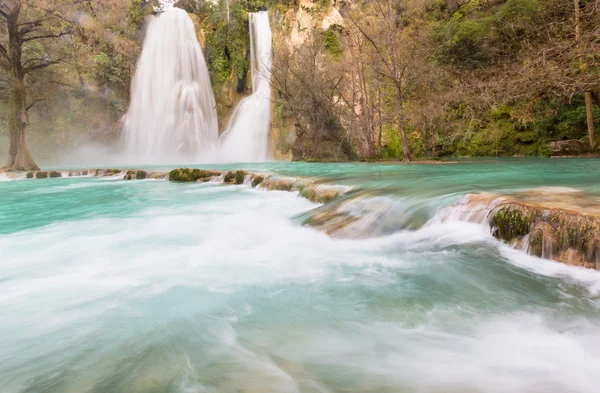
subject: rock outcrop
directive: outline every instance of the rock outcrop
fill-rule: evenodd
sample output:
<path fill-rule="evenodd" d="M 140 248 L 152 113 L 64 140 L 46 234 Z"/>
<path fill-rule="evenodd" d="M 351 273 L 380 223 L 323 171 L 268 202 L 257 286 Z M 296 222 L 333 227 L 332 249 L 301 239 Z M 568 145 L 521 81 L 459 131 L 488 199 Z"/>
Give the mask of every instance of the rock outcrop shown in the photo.
<path fill-rule="evenodd" d="M 590 149 L 588 144 L 580 140 L 565 140 L 563 141 L 559 141 L 549 142 L 548 147 L 552 156 L 576 156 L 585 154 L 589 153 Z"/>
<path fill-rule="evenodd" d="M 600 269 L 600 200 L 571 189 L 557 188 L 541 188 L 509 196 L 503 196 L 487 193 L 467 195 L 452 211 L 451 216 L 473 222 L 487 221 L 494 237 L 509 244 L 514 247 L 523 249 L 532 255 L 576 266 L 595 269 Z"/>

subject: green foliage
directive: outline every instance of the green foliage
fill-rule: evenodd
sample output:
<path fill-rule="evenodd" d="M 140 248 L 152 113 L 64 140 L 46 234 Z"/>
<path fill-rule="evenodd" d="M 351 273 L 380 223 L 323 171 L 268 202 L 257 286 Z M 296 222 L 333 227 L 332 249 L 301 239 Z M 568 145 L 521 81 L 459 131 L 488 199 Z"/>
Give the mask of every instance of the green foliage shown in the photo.
<path fill-rule="evenodd" d="M 531 21 L 541 8 L 539 0 L 508 0 L 502 4 L 494 7 L 490 12 L 482 12 L 488 9 L 490 3 L 477 0 L 468 2 L 465 6 L 459 8 L 453 15 L 450 22 L 440 24 L 433 37 L 437 45 L 437 58 L 441 63 L 454 65 L 461 68 L 472 68 L 488 66 L 515 54 L 526 38 L 537 33 L 537 29 Z"/>
<path fill-rule="evenodd" d="M 227 15 L 227 7 L 222 3 L 212 8 L 211 14 L 205 22 L 206 40 L 205 54 L 213 86 L 216 90 L 233 76 L 237 81 L 245 80 L 249 67 L 247 55 L 249 45 L 247 12 L 249 6 L 258 7 L 255 1 L 249 4 L 239 1 L 229 5 L 229 15 Z"/>
<path fill-rule="evenodd" d="M 146 1 L 142 0 L 129 0 L 127 10 L 126 21 L 128 30 L 132 34 L 137 31 L 141 24 L 144 18 L 152 12 L 152 7 L 150 3 Z"/>
<path fill-rule="evenodd" d="M 338 36 L 341 30 L 341 26 L 333 24 L 323 33 L 323 45 L 326 50 L 335 58 L 339 58 L 343 53 L 343 49 Z"/>
<path fill-rule="evenodd" d="M 398 159 L 402 158 L 402 146 L 400 136 L 397 129 L 394 127 L 387 127 L 383 129 L 384 137 L 387 142 L 382 148 L 379 158 L 384 159 Z"/>

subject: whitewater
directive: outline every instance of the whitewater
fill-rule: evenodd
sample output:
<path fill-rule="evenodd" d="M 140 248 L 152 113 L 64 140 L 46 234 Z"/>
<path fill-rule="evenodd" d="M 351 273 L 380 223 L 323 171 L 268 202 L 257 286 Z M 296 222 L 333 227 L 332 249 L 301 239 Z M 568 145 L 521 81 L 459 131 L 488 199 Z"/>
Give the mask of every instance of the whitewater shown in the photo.
<path fill-rule="evenodd" d="M 304 216 L 321 207 L 291 192 L 271 191 L 215 183 L 177 184 L 162 180 L 121 181 L 117 178 L 72 178 L 0 182 L 0 360 L 0 385 L 5 393 L 30 392 L 433 392 L 596 392 L 600 377 L 600 273 L 538 259 L 499 243 L 480 224 L 439 220 L 439 214 L 465 194 L 480 189 L 504 191 L 558 183 L 600 196 L 589 166 L 600 166 L 597 161 L 582 160 L 556 163 L 535 160 L 431 166 L 272 163 L 253 165 L 246 169 L 292 176 L 317 177 L 326 183 L 352 187 L 352 191 L 372 195 L 391 214 L 408 214 L 421 223 L 363 239 L 336 239 L 302 224 Z"/>

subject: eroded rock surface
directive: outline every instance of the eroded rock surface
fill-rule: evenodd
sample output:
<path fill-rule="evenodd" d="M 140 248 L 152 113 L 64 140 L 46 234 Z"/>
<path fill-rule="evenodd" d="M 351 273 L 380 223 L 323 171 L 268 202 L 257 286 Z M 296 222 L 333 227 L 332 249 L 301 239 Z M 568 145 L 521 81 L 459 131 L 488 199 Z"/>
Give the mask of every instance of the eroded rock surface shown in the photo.
<path fill-rule="evenodd" d="M 523 248 L 530 254 L 568 264 L 589 268 L 600 269 L 600 200 L 572 189 L 547 187 L 523 192 L 510 196 L 502 196 L 488 193 L 472 194 L 465 197 L 461 203 L 455 206 L 452 213 L 446 218 L 451 217 L 473 222 L 487 221 L 490 226 L 493 236 L 517 248 Z"/>

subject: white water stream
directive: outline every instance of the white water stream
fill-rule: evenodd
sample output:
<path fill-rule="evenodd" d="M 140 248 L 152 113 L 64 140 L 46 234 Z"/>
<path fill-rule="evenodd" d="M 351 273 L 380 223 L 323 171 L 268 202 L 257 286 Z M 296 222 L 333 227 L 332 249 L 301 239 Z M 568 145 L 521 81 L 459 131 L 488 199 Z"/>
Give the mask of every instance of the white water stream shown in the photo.
<path fill-rule="evenodd" d="M 243 100 L 235 110 L 228 128 L 221 138 L 221 152 L 222 158 L 228 161 L 249 162 L 265 161 L 268 157 L 267 150 L 270 119 L 270 97 L 271 89 L 270 85 L 272 58 L 272 35 L 267 11 L 250 14 L 251 60 L 253 94 Z"/>
<path fill-rule="evenodd" d="M 142 52 L 133 81 L 130 107 L 125 120 L 123 135 L 127 160 L 137 163 L 150 163 L 154 164 L 170 162 L 193 161 L 209 154 L 217 148 L 218 140 L 218 125 L 214 95 L 211 86 L 209 72 L 191 19 L 185 11 L 177 8 L 172 8 L 154 17 L 149 25 Z"/>

